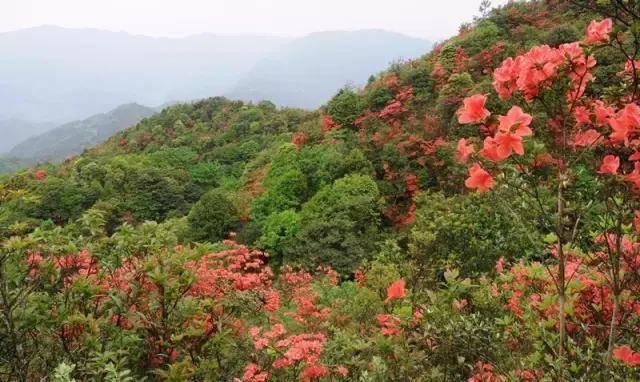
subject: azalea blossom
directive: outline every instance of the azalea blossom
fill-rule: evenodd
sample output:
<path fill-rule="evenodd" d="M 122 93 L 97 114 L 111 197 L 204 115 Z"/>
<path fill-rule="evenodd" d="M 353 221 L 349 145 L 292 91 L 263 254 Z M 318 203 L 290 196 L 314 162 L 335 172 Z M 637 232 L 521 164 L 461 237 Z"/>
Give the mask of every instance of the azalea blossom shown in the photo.
<path fill-rule="evenodd" d="M 480 123 L 484 121 L 491 113 L 485 108 L 486 96 L 481 94 L 476 94 L 463 100 L 463 105 L 458 111 L 458 119 L 459 123 L 464 124 L 471 124 Z"/>
<path fill-rule="evenodd" d="M 547 45 L 536 46 L 526 53 L 515 58 L 507 58 L 502 65 L 494 70 L 493 77 L 493 86 L 501 99 L 509 99 L 517 90 L 524 95 L 526 101 L 531 102 L 539 93 L 542 88 L 551 85 L 552 81 L 559 75 L 559 69 L 564 64 L 570 63 L 572 70 L 566 74 L 571 80 L 573 85 L 569 92 L 568 96 L 574 98 L 583 95 L 587 83 L 594 78 L 589 71 L 596 63 L 593 57 L 585 55 L 581 46 L 577 43 L 563 44 L 557 48 L 553 48 Z"/>
<path fill-rule="evenodd" d="M 502 273 L 504 271 L 504 267 L 503 265 L 504 261 L 503 257 L 500 257 L 497 261 L 495 267 L 495 268 L 498 273 Z"/>
<path fill-rule="evenodd" d="M 496 144 L 495 138 L 491 137 L 486 137 L 483 143 L 483 148 L 480 153 L 482 157 L 493 162 L 497 162 L 501 160 L 506 159 L 506 156 L 502 156 L 498 151 L 497 142 Z"/>
<path fill-rule="evenodd" d="M 599 174 L 604 175 L 608 174 L 615 175 L 617 174 L 618 169 L 620 165 L 620 158 L 616 156 L 612 155 L 607 155 L 604 157 L 598 172 Z"/>
<path fill-rule="evenodd" d="M 37 170 L 36 172 L 35 170 L 34 176 L 36 179 L 37 180 L 44 180 L 47 176 L 47 172 L 44 170 Z"/>
<path fill-rule="evenodd" d="M 640 353 L 634 352 L 628 345 L 624 345 L 615 349 L 613 353 L 613 357 L 618 360 L 622 361 L 624 363 L 629 366 L 640 366 Z"/>
<path fill-rule="evenodd" d="M 636 188 L 640 188 L 640 164 L 639 162 L 635 162 L 633 171 L 625 176 L 625 180 L 631 183 L 633 183 Z"/>
<path fill-rule="evenodd" d="M 500 132 L 505 133 L 514 134 L 518 136 L 523 137 L 532 135 L 532 131 L 529 126 L 532 121 L 532 116 L 526 113 L 518 106 L 513 106 L 508 112 L 506 116 L 499 116 L 499 124 L 498 128 Z"/>
<path fill-rule="evenodd" d="M 345 378 L 349 375 L 349 371 L 346 367 L 342 366 L 337 366 L 336 369 L 336 373 L 337 373 L 343 377 Z"/>
<path fill-rule="evenodd" d="M 579 106 L 575 108 L 574 113 L 576 120 L 577 126 L 581 126 L 582 125 L 591 123 L 590 114 L 589 110 L 584 106 Z"/>
<path fill-rule="evenodd" d="M 621 142 L 628 146 L 630 135 L 640 127 L 640 107 L 634 103 L 629 103 L 620 111 L 619 111 L 615 117 L 609 118 L 608 122 L 611 127 L 612 131 L 609 137 L 613 142 Z"/>
<path fill-rule="evenodd" d="M 595 144 L 601 140 L 601 134 L 594 129 L 589 129 L 585 131 L 580 131 L 575 134 L 573 141 L 573 145 L 576 147 L 588 147 Z"/>
<path fill-rule="evenodd" d="M 602 126 L 606 125 L 608 123 L 608 119 L 615 113 L 612 108 L 606 105 L 600 100 L 596 100 L 594 103 L 594 107 L 595 121 L 597 125 Z"/>
<path fill-rule="evenodd" d="M 468 160 L 471 154 L 475 152 L 474 146 L 471 144 L 467 144 L 467 139 L 463 138 L 458 141 L 456 155 L 456 159 L 462 163 L 466 163 Z"/>
<path fill-rule="evenodd" d="M 468 302 L 466 299 L 458 300 L 457 299 L 452 302 L 452 306 L 456 311 L 460 311 L 464 309 L 468 304 Z"/>
<path fill-rule="evenodd" d="M 514 152 L 519 155 L 524 155 L 524 148 L 523 144 L 522 137 L 515 134 L 503 133 L 497 133 L 494 139 L 497 148 L 498 158 L 507 158 Z"/>
<path fill-rule="evenodd" d="M 386 303 L 394 299 L 403 299 L 406 295 L 405 287 L 405 283 L 404 279 L 398 279 L 391 284 L 387 289 L 387 297 L 385 301 Z"/>
<path fill-rule="evenodd" d="M 592 20 L 587 29 L 585 43 L 589 44 L 593 44 L 601 42 L 609 41 L 609 34 L 611 33 L 613 24 L 611 18 L 607 18 L 600 21 Z"/>
<path fill-rule="evenodd" d="M 465 183 L 466 187 L 471 188 L 477 188 L 481 192 L 486 192 L 496 184 L 492 176 L 486 171 L 476 162 L 469 170 L 469 178 L 466 179 Z"/>

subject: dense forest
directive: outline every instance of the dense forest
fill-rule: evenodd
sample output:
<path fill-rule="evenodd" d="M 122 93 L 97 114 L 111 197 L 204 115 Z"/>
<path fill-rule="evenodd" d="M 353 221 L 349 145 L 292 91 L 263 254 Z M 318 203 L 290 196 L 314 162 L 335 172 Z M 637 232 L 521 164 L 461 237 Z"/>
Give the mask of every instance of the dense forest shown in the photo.
<path fill-rule="evenodd" d="M 640 2 L 609 0 L 509 2 L 460 27 L 460 33 L 419 59 L 397 63 L 370 78 L 364 89 L 345 87 L 316 112 L 275 106 L 272 102 L 244 103 L 219 97 L 171 106 L 60 165 L 44 165 L 0 178 L 0 379 L 10 381 L 414 381 L 640 381 L 640 76 Z"/>

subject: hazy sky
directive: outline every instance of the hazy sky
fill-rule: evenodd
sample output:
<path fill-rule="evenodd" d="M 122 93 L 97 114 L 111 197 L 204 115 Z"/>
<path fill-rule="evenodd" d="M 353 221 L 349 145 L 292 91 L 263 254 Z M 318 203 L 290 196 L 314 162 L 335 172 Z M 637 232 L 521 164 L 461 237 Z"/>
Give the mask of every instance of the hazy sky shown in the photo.
<path fill-rule="evenodd" d="M 176 37 L 205 32 L 225 34 L 268 34 L 297 36 L 316 31 L 379 28 L 399 32 L 418 37 L 437 39 L 453 35 L 462 22 L 469 21 L 477 14 L 480 0 L 0 0 L 0 32 L 48 24 L 70 27 L 87 27 L 155 36 Z M 504 4 L 508 0 L 492 0 L 493 5 Z"/>

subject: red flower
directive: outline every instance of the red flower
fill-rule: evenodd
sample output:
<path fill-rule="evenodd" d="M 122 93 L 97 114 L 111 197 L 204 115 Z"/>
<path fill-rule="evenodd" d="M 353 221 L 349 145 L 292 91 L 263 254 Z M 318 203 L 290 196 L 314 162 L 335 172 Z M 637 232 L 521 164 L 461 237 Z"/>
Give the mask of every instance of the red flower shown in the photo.
<path fill-rule="evenodd" d="M 376 320 L 381 329 L 380 333 L 384 336 L 393 336 L 400 333 L 400 321 L 399 317 L 393 315 L 385 314 L 379 314 L 376 316 Z"/>
<path fill-rule="evenodd" d="M 612 129 L 612 131 L 609 137 L 614 142 L 628 142 L 628 136 L 630 132 L 629 126 L 627 117 L 622 116 L 617 117 L 609 119 L 609 123 Z"/>
<path fill-rule="evenodd" d="M 492 137 L 486 137 L 483 143 L 483 148 L 480 153 L 484 158 L 494 162 L 496 162 L 507 158 L 500 155 L 498 151 L 498 147 L 494 138 Z"/>
<path fill-rule="evenodd" d="M 625 180 L 634 184 L 635 187 L 640 188 L 640 163 L 637 161 L 634 165 L 634 170 L 625 177 Z"/>
<path fill-rule="evenodd" d="M 34 177 L 37 179 L 35 180 L 44 180 L 47 176 L 47 172 L 44 170 L 38 170 L 34 173 Z"/>
<path fill-rule="evenodd" d="M 601 136 L 599 132 L 594 129 L 589 129 L 585 131 L 580 131 L 576 133 L 573 140 L 575 142 L 573 143 L 575 147 L 587 147 L 592 145 L 596 143 L 600 140 Z"/>
<path fill-rule="evenodd" d="M 327 132 L 332 130 L 336 130 L 341 128 L 341 125 L 333 119 L 333 117 L 329 115 L 325 115 L 322 120 L 322 127 L 323 131 Z"/>
<path fill-rule="evenodd" d="M 620 164 L 620 160 L 619 157 L 612 155 L 606 155 L 603 159 L 599 170 L 598 171 L 599 174 L 603 175 L 607 174 L 616 175 Z"/>
<path fill-rule="evenodd" d="M 624 142 L 625 145 L 628 144 L 629 135 L 636 129 L 640 128 L 640 107 L 633 103 L 631 103 L 626 105 L 618 114 L 615 118 L 609 118 L 609 123 L 612 129 L 612 133 L 610 135 L 610 139 L 614 142 Z"/>
<path fill-rule="evenodd" d="M 458 120 L 460 124 L 469 124 L 480 123 L 484 121 L 491 113 L 485 108 L 486 96 L 481 94 L 477 94 L 470 97 L 464 99 L 462 107 L 458 111 Z"/>
<path fill-rule="evenodd" d="M 471 144 L 467 144 L 467 142 L 465 138 L 461 138 L 463 139 L 460 139 L 457 145 L 456 159 L 462 163 L 466 163 L 467 162 L 469 157 L 475 150 L 473 145 Z"/>
<path fill-rule="evenodd" d="M 529 126 L 532 121 L 532 116 L 523 112 L 521 108 L 517 106 L 513 106 L 508 112 L 506 116 L 499 116 L 499 128 L 498 126 L 499 132 L 513 134 L 522 137 L 532 135 L 532 131 Z"/>
<path fill-rule="evenodd" d="M 468 302 L 466 299 L 458 300 L 457 299 L 453 301 L 452 306 L 456 311 L 460 311 L 464 309 L 468 304 Z"/>
<path fill-rule="evenodd" d="M 413 174 L 410 174 L 405 177 L 405 179 L 407 191 L 412 197 L 416 195 L 420 192 L 420 189 L 417 175 Z"/>
<path fill-rule="evenodd" d="M 492 176 L 486 171 L 476 162 L 469 170 L 469 178 L 467 178 L 465 182 L 465 186 L 469 188 L 477 188 L 481 192 L 485 192 L 494 186 L 495 182 Z"/>
<path fill-rule="evenodd" d="M 235 378 L 233 382 L 266 382 L 268 378 L 268 373 L 261 370 L 259 366 L 253 363 L 251 363 L 246 366 L 244 374 L 242 379 Z"/>
<path fill-rule="evenodd" d="M 634 352 L 628 345 L 624 345 L 619 347 L 614 350 L 613 355 L 614 358 L 621 361 L 629 366 L 640 366 L 640 353 Z"/>
<path fill-rule="evenodd" d="M 394 299 L 401 299 L 406 296 L 405 285 L 405 281 L 402 279 L 398 279 L 391 284 L 387 289 L 387 297 L 385 301 L 386 303 Z"/>
<path fill-rule="evenodd" d="M 580 106 L 576 107 L 574 112 L 577 125 L 578 126 L 591 123 L 590 114 L 589 110 L 585 107 L 583 106 Z"/>
<path fill-rule="evenodd" d="M 519 155 L 524 155 L 524 149 L 522 141 L 522 137 L 514 134 L 497 133 L 494 139 L 494 141 L 496 144 L 498 156 L 500 158 L 506 158 L 510 156 L 512 152 L 514 152 Z"/>
<path fill-rule="evenodd" d="M 304 133 L 305 132 L 298 132 L 294 134 L 292 138 L 292 143 L 296 145 L 299 148 L 297 149 L 302 149 L 302 147 L 304 147 L 306 141 L 306 137 Z"/>
<path fill-rule="evenodd" d="M 303 382 L 309 382 L 315 380 L 324 376 L 328 373 L 327 369 L 322 365 L 318 364 L 311 364 L 313 365 L 306 366 L 304 370 L 303 370 L 301 374 L 301 378 Z"/>
<path fill-rule="evenodd" d="M 586 34 L 585 43 L 592 44 L 609 40 L 609 35 L 611 32 L 613 24 L 611 19 L 608 18 L 600 21 L 593 20 L 588 26 Z"/>
<path fill-rule="evenodd" d="M 500 257 L 496 263 L 495 268 L 498 273 L 502 273 L 504 269 L 503 265 L 503 261 L 504 261 L 503 257 Z"/>
<path fill-rule="evenodd" d="M 497 150 L 498 158 L 507 158 L 513 151 L 519 155 L 524 155 L 524 148 L 522 142 L 522 137 L 533 135 L 529 125 L 532 120 L 531 116 L 523 112 L 521 108 L 517 106 L 513 106 L 509 111 L 506 116 L 500 116 L 499 121 L 498 132 L 493 139 L 497 146 Z"/>
<path fill-rule="evenodd" d="M 340 375 L 345 378 L 349 375 L 349 371 L 346 367 L 342 366 L 337 366 L 336 368 L 336 372 Z"/>

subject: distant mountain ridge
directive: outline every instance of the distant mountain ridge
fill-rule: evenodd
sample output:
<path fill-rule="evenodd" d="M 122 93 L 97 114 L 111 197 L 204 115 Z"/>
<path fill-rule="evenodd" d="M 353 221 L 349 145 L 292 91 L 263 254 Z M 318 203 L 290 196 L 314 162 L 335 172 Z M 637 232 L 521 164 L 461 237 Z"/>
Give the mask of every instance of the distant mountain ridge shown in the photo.
<path fill-rule="evenodd" d="M 120 106 L 108 112 L 95 115 L 84 120 L 71 122 L 30 138 L 17 145 L 7 153 L 8 157 L 26 160 L 33 163 L 52 161 L 60 161 L 71 155 L 81 154 L 84 150 L 104 141 L 116 133 L 138 123 L 144 118 L 156 113 L 156 109 L 133 103 Z"/>
<path fill-rule="evenodd" d="M 267 99 L 281 106 L 315 108 L 330 99 L 338 89 L 349 83 L 364 85 L 371 74 L 384 70 L 394 61 L 417 58 L 429 51 L 432 45 L 430 41 L 383 30 L 372 29 L 347 32 L 341 31 L 319 32 L 291 41 L 258 62 L 244 79 L 239 82 L 224 96 L 252 101 Z"/>
<path fill-rule="evenodd" d="M 60 123 L 84 118 L 128 102 L 155 105 L 169 101 L 202 98 L 221 93 L 245 75 L 255 62 L 283 44 L 289 42 L 288 38 L 265 36 L 225 36 L 202 34 L 178 38 L 158 38 L 92 29 L 70 29 L 52 26 L 44 26 L 0 34 L 0 115 L 34 121 L 54 121 Z"/>
<path fill-rule="evenodd" d="M 379 30 L 320 32 L 299 38 L 260 36 L 225 36 L 202 34 L 179 38 L 158 38 L 92 29 L 70 29 L 53 26 L 44 26 L 0 34 L 0 133 L 3 137 L 0 143 L 0 153 L 4 153 L 24 140 L 68 121 L 77 121 L 133 101 L 143 105 L 158 105 L 224 95 L 230 98 L 255 101 L 269 100 L 280 106 L 315 108 L 329 100 L 338 89 L 349 83 L 363 85 L 370 74 L 382 71 L 392 61 L 418 57 L 431 48 L 430 42 L 400 34 Z M 44 158 L 59 160 L 64 150 L 46 151 Z M 34 151 L 21 144 L 15 153 L 23 156 Z"/>
<path fill-rule="evenodd" d="M 15 144 L 24 140 L 36 134 L 42 133 L 56 126 L 56 124 L 51 122 L 32 122 L 18 118 L 8 118 L 0 117 L 0 136 L 2 137 L 0 140 L 0 153 L 3 153 L 11 149 Z M 2 92 L 1 87 L 0 92 Z"/>

